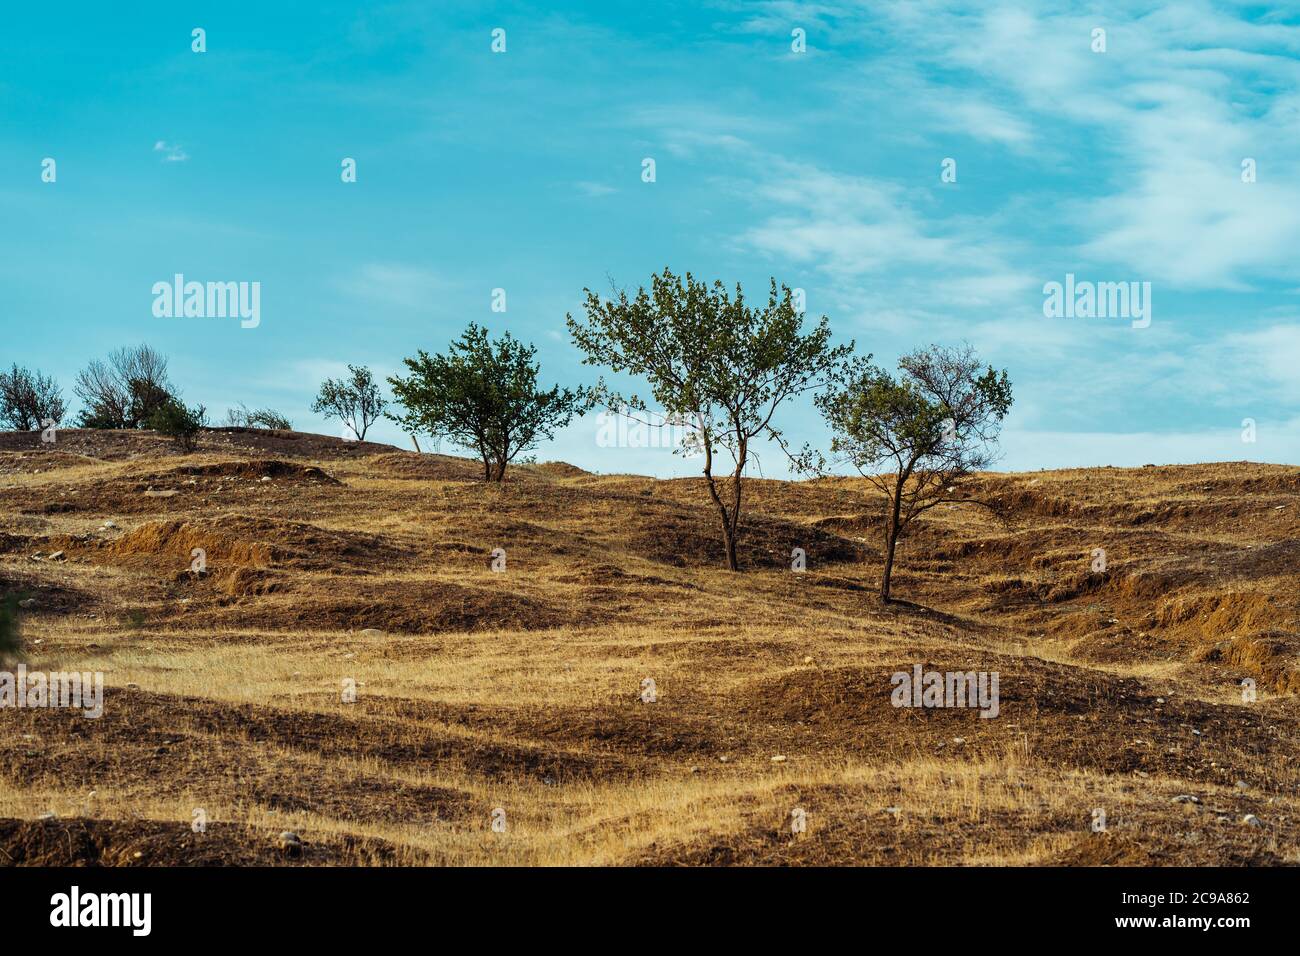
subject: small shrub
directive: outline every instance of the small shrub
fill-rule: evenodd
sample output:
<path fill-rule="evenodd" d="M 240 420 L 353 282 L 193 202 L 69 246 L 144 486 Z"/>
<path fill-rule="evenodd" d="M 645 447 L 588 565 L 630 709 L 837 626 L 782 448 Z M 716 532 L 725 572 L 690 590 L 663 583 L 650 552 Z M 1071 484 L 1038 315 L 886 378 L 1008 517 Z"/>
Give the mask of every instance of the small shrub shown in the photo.
<path fill-rule="evenodd" d="M 293 425 L 287 417 L 275 410 L 269 408 L 257 409 L 250 409 L 241 402 L 237 408 L 229 409 L 227 415 L 227 425 L 233 427 L 291 430 Z"/>
<path fill-rule="evenodd" d="M 179 399 L 171 398 L 153 412 L 147 421 L 146 425 L 161 434 L 173 438 L 182 451 L 189 452 L 194 449 L 198 433 L 207 425 L 206 410 L 202 405 L 187 407 Z"/>

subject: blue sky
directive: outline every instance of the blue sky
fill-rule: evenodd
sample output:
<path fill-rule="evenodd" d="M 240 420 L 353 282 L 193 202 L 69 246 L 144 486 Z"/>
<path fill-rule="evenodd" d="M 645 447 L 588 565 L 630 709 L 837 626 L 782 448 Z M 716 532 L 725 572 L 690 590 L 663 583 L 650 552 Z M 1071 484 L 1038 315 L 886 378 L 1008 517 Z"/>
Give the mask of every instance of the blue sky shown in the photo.
<path fill-rule="evenodd" d="M 165 352 L 185 397 L 221 417 L 236 402 L 279 408 L 301 429 L 340 433 L 307 410 L 319 381 L 354 361 L 391 375 L 416 348 L 439 351 L 471 320 L 537 343 L 545 382 L 594 381 L 563 328 L 586 286 L 639 285 L 664 266 L 763 290 L 769 277 L 806 290 L 808 309 L 885 364 L 919 344 L 968 340 L 988 361 L 1009 370 L 1018 399 L 1003 436 L 1005 469 L 1219 460 L 1300 461 L 1300 8 L 1240 3 L 910 3 L 311 4 L 311 8 L 260 3 L 15 6 L 0 37 L 0 288 L 0 358 L 55 373 L 69 394 L 76 370 L 120 345 L 145 341 Z M 178 272 L 193 280 L 261 282 L 261 326 L 243 330 L 236 319 L 155 318 L 151 287 Z M 1151 322 L 1045 317 L 1043 285 L 1070 274 L 1094 282 L 1151 282 Z M 598 448 L 596 419 L 586 418 L 537 453 L 601 471 L 691 474 L 699 467 L 659 449 Z M 780 420 L 796 444 L 824 437 L 809 403 Z M 340 181 L 342 158 L 357 159 L 357 183 Z M 207 53 L 191 52 L 192 28 L 206 29 Z M 43 158 L 57 160 L 57 182 L 41 182 Z M 506 289 L 507 312 L 491 312 L 492 289 Z M 944 158 L 957 160 L 957 182 L 940 181 Z M 506 53 L 491 52 L 492 29 L 506 30 Z M 407 443 L 387 422 L 372 437 Z M 656 160 L 656 182 L 641 181 L 644 158 Z M 1256 160 L 1257 181 L 1242 182 L 1244 158 Z M 806 31 L 807 52 L 792 51 L 793 29 Z M 1244 418 L 1256 420 L 1256 442 L 1242 442 Z M 777 454 L 766 454 L 764 473 L 782 474 Z M 1093 51 L 1095 29 L 1105 30 L 1106 52 Z"/>

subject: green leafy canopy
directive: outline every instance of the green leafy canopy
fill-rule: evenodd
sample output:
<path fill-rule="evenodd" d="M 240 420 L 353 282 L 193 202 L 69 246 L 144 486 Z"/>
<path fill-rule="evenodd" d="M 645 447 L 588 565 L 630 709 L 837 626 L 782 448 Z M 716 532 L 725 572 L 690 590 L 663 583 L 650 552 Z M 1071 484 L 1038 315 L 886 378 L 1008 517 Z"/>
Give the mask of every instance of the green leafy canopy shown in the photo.
<path fill-rule="evenodd" d="M 574 342 L 586 355 L 585 361 L 646 379 L 655 403 L 667 419 L 690 427 L 706 445 L 720 445 L 739 455 L 750 454 L 749 441 L 762 433 L 779 441 L 782 435 L 772 422 L 776 409 L 787 399 L 820 386 L 829 373 L 852 351 L 852 344 L 831 348 L 829 320 L 823 315 L 808 333 L 803 331 L 803 313 L 796 310 L 791 289 L 772 280 L 766 305 L 750 307 L 738 283 L 732 295 L 719 280 L 708 286 L 688 272 L 681 279 L 666 268 L 632 297 L 622 290 L 609 301 L 586 289 L 585 322 L 565 317 Z M 648 402 L 640 395 L 604 391 L 599 399 L 610 407 L 649 411 Z"/>
<path fill-rule="evenodd" d="M 422 350 L 403 361 L 410 375 L 389 378 L 396 400 L 407 411 L 388 416 L 409 433 L 423 432 L 477 452 L 484 461 L 486 477 L 499 481 L 507 464 L 519 454 L 531 450 L 591 407 L 591 392 L 586 387 L 539 389 L 535 346 L 522 344 L 508 332 L 493 341 L 486 329 L 471 322 L 459 339 L 452 342 L 445 354 L 430 355 Z"/>

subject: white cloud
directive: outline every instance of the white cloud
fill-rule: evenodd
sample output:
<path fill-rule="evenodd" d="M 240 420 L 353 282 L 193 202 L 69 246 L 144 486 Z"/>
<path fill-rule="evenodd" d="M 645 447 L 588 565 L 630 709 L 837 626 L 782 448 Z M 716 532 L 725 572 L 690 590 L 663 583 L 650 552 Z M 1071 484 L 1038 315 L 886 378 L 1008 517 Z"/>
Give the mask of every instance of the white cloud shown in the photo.
<path fill-rule="evenodd" d="M 1030 126 L 1008 111 L 977 97 L 945 90 L 940 94 L 939 111 L 951 126 L 955 127 L 978 139 L 991 141 L 1017 148 L 1028 145 L 1033 138 Z"/>
<path fill-rule="evenodd" d="M 618 192 L 616 188 L 603 183 L 588 181 L 580 181 L 574 184 L 579 192 L 583 195 L 589 198 L 600 198 Z"/>
<path fill-rule="evenodd" d="M 1202 389 L 1214 387 L 1227 393 L 1225 397 L 1238 402 L 1254 402 L 1268 405 L 1300 402 L 1300 324 L 1280 323 L 1256 330 L 1228 333 L 1218 341 L 1198 347 L 1195 373 Z"/>
<path fill-rule="evenodd" d="M 771 123 L 711 108 L 690 104 L 643 108 L 632 111 L 625 124 L 630 127 L 651 130 L 658 145 L 677 158 L 689 159 L 702 152 L 708 153 L 720 150 L 741 151 L 751 148 L 749 137 L 756 133 L 776 129 Z"/>
<path fill-rule="evenodd" d="M 385 306 L 409 309 L 430 309 L 451 285 L 438 274 L 426 268 L 402 263 L 368 263 L 362 265 L 352 274 L 337 280 L 337 287 L 346 294 Z"/>
<path fill-rule="evenodd" d="M 153 151 L 163 153 L 163 162 L 183 162 L 188 160 L 189 156 L 180 145 L 170 144 L 160 139 L 154 143 Z"/>

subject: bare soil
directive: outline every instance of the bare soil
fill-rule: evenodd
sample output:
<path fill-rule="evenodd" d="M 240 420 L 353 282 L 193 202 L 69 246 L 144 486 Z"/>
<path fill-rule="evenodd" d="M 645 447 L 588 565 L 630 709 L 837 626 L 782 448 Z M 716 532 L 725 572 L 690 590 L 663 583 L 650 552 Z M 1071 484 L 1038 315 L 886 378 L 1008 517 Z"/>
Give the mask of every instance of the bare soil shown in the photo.
<path fill-rule="evenodd" d="M 102 718 L 65 708 L 0 708 L 0 865 L 608 864 L 1277 865 L 1300 863 L 1300 468 L 1246 463 L 981 475 L 967 486 L 969 502 L 929 512 L 900 543 L 894 605 L 878 602 L 880 506 L 863 480 L 749 481 L 737 575 L 722 570 L 720 535 L 701 480 L 595 475 L 561 462 L 514 468 L 503 485 L 485 484 L 474 461 L 293 432 L 213 429 L 188 456 L 151 432 L 60 431 L 53 446 L 33 434 L 0 433 L 0 593 L 20 594 L 23 661 L 29 671 L 102 672 L 106 686 Z M 892 675 L 917 666 L 942 672 L 997 672 L 1000 710 L 894 707 Z M 302 848 L 282 849 L 282 830 L 301 834 Z M 790 570 L 794 548 L 807 552 L 807 571 Z"/>

